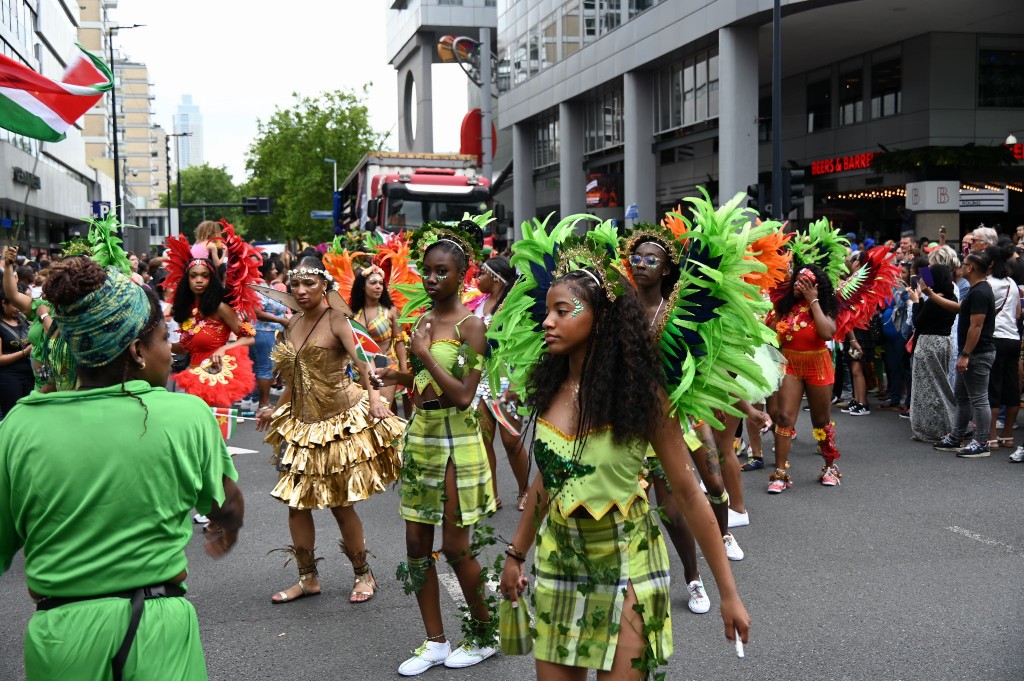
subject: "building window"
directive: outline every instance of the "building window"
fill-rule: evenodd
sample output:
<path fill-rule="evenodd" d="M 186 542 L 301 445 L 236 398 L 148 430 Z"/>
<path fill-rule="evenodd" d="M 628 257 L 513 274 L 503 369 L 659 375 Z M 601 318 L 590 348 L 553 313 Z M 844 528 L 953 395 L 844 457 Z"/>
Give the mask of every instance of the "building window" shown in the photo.
<path fill-rule="evenodd" d="M 831 80 L 827 79 L 810 83 L 807 87 L 806 99 L 807 119 L 807 132 L 814 132 L 832 127 L 831 104 Z"/>
<path fill-rule="evenodd" d="M 534 169 L 540 169 L 553 165 L 559 162 L 560 147 L 559 142 L 559 120 L 557 115 L 550 115 L 537 121 L 534 126 Z"/>
<path fill-rule="evenodd" d="M 562 57 L 563 59 L 573 54 L 579 50 L 581 46 L 581 25 L 579 3 L 574 0 L 565 4 L 561 10 L 561 21 Z"/>
<path fill-rule="evenodd" d="M 629 19 L 633 18 L 637 15 L 643 12 L 657 4 L 657 0 L 629 0 Z"/>
<path fill-rule="evenodd" d="M 839 126 L 863 122 L 863 68 L 858 68 L 840 75 L 839 106 Z"/>
<path fill-rule="evenodd" d="M 605 92 L 587 101 L 585 116 L 585 153 L 598 152 L 622 145 L 624 141 L 623 128 L 623 101 L 621 87 Z"/>
<path fill-rule="evenodd" d="M 901 64 L 898 58 L 871 65 L 871 112 L 872 118 L 880 118 L 900 114 L 902 109 L 901 84 Z"/>
<path fill-rule="evenodd" d="M 979 50 L 978 95 L 978 107 L 1024 108 L 1024 50 Z"/>
<path fill-rule="evenodd" d="M 662 133 L 717 117 L 719 112 L 719 60 L 718 49 L 714 48 L 662 69 L 656 74 L 657 92 L 656 132 Z"/>

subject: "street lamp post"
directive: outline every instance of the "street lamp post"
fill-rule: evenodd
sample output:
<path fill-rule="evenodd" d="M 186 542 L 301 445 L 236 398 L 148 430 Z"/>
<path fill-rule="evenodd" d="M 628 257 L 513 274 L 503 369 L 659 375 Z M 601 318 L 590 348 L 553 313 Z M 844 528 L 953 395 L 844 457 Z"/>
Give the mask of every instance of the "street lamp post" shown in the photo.
<path fill-rule="evenodd" d="M 178 211 L 179 233 L 181 232 L 180 224 L 182 219 L 182 195 L 180 171 L 180 138 L 176 143 L 176 150 L 175 154 L 176 170 L 177 175 L 176 179 L 177 189 L 177 203 Z M 179 138 L 192 136 L 192 132 L 177 133 L 169 134 L 168 137 L 175 137 Z M 169 201 L 169 186 L 168 188 L 168 203 Z"/>
<path fill-rule="evenodd" d="M 116 95 L 117 81 L 114 62 L 113 35 L 116 30 L 137 28 L 145 26 L 141 24 L 136 24 L 129 26 L 114 26 L 107 29 L 110 66 L 114 81 L 114 85 L 111 89 L 111 116 L 113 135 L 113 156 L 115 191 L 115 214 L 119 222 L 123 222 L 123 216 L 120 169 L 119 164 L 119 147 L 117 121 L 117 112 Z"/>
<path fill-rule="evenodd" d="M 333 166 L 333 191 L 337 192 L 338 188 L 337 173 L 337 160 L 330 158 L 323 158 L 324 162 L 331 163 Z"/>
<path fill-rule="evenodd" d="M 171 174 L 170 173 L 170 138 L 177 138 L 191 136 L 191 132 L 185 133 L 169 133 L 165 135 L 166 172 L 167 180 L 167 206 L 168 236 L 173 236 L 172 213 L 170 195 Z M 180 234 L 181 204 L 180 163 L 180 149 L 176 141 L 177 192 L 178 193 L 179 225 L 179 232 Z"/>

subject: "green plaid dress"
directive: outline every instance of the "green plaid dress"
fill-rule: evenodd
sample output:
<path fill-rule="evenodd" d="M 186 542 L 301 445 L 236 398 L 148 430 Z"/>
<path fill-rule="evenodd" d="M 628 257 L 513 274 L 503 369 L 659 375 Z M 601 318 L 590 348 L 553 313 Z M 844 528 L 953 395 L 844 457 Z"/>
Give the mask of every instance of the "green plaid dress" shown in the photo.
<path fill-rule="evenodd" d="M 645 634 L 656 659 L 667 659 L 672 651 L 668 556 L 658 524 L 639 485 L 644 459 L 645 447 L 614 445 L 609 430 L 590 433 L 580 459 L 572 460 L 574 440 L 538 418 L 535 452 L 547 491 L 554 495 L 548 514 L 538 530 L 534 569 L 535 585 L 531 600 L 536 614 L 535 658 L 548 662 L 608 671 L 614 660 L 626 591 L 631 584 L 643 613 Z M 582 507 L 590 512 L 582 517 L 573 512 Z"/>
<path fill-rule="evenodd" d="M 450 460 L 454 466 L 459 506 L 458 526 L 466 527 L 496 512 L 496 504 L 492 491 L 492 477 L 475 410 L 452 408 L 429 410 L 416 409 L 405 430 L 400 492 L 402 517 L 409 521 L 441 526 L 443 517 L 445 471 Z"/>

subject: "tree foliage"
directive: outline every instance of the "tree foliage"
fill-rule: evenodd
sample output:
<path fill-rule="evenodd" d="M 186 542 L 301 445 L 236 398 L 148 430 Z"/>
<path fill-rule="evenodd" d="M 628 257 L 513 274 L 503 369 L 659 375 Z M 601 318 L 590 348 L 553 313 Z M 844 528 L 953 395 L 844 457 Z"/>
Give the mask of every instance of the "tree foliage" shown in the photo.
<path fill-rule="evenodd" d="M 180 174 L 181 204 L 210 203 L 241 203 L 241 191 L 234 183 L 232 178 L 225 166 L 214 167 L 207 164 L 181 169 Z M 204 219 L 218 220 L 223 217 L 242 231 L 244 217 L 240 208 L 186 208 L 181 211 L 180 219 L 181 231 L 191 239 L 195 226 Z M 178 204 L 177 191 L 177 184 L 172 184 L 171 189 L 171 206 L 175 208 Z M 167 195 L 162 195 L 160 202 L 161 207 L 167 207 Z"/>
<path fill-rule="evenodd" d="M 361 93 L 345 90 L 325 92 L 316 97 L 304 97 L 294 92 L 291 108 L 277 108 L 268 121 L 258 121 L 258 134 L 247 154 L 246 166 L 251 176 L 245 188 L 246 196 L 268 196 L 275 200 L 273 216 L 252 216 L 248 223 L 248 234 L 259 238 L 298 239 L 314 243 L 330 241 L 333 233 L 331 220 L 314 220 L 309 217 L 312 210 L 331 210 L 333 190 L 333 167 L 323 159 L 336 159 L 339 184 L 367 152 L 379 148 L 387 136 L 374 131 L 369 123 L 369 112 L 363 101 L 368 89 L 364 86 Z"/>

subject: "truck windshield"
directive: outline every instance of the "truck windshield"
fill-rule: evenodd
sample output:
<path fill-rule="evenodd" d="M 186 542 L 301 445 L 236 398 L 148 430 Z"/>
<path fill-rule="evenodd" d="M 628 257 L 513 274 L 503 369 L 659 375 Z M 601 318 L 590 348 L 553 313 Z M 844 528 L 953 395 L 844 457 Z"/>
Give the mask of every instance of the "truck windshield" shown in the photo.
<path fill-rule="evenodd" d="M 387 227 L 407 229 L 414 229 L 428 221 L 453 222 L 458 222 L 466 212 L 473 214 L 482 214 L 488 210 L 487 203 L 476 200 L 465 199 L 461 200 L 453 197 L 435 200 L 426 200 L 405 198 L 389 200 L 387 208 Z"/>

